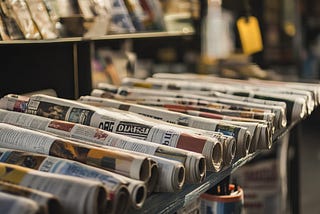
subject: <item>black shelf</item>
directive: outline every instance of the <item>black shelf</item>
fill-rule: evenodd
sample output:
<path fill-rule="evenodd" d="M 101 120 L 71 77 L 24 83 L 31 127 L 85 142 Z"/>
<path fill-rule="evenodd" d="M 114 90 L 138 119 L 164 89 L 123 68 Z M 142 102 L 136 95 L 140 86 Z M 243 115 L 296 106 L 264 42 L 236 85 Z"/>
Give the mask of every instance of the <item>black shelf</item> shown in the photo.
<path fill-rule="evenodd" d="M 76 99 L 80 96 L 89 94 L 92 90 L 91 73 L 91 58 L 93 54 L 94 47 L 108 46 L 114 46 L 118 47 L 124 40 L 133 39 L 137 42 L 140 47 L 142 53 L 146 54 L 151 56 L 155 49 L 152 44 L 159 46 L 159 42 L 169 41 L 174 40 L 184 44 L 182 38 L 190 38 L 196 33 L 192 31 L 172 31 L 170 32 L 148 32 L 124 34 L 118 34 L 95 37 L 77 37 L 63 38 L 48 40 L 22 40 L 0 41 L 0 57 L 3 63 L 0 71 L 1 75 L 0 84 L 0 96 L 10 93 L 21 94 L 50 88 L 56 91 L 59 97 L 71 99 Z M 147 50 L 144 44 L 151 44 L 152 48 Z"/>

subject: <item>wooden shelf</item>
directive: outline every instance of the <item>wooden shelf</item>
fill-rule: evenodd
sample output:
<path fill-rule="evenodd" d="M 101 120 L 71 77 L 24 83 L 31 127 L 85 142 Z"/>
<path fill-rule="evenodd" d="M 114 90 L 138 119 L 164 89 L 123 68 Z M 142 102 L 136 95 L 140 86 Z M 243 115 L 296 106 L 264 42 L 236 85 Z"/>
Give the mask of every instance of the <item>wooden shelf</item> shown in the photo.
<path fill-rule="evenodd" d="M 146 38 L 157 38 L 170 37 L 174 37 L 189 36 L 194 35 L 194 31 L 189 29 L 187 30 L 182 31 L 160 32 L 145 32 L 137 33 L 119 34 L 107 35 L 103 36 L 91 37 L 75 37 L 63 38 L 48 40 L 18 40 L 4 41 L 0 41 L 0 45 L 19 44 L 36 44 L 57 43 L 62 43 L 88 41 L 97 41 L 106 40 L 125 39 Z"/>

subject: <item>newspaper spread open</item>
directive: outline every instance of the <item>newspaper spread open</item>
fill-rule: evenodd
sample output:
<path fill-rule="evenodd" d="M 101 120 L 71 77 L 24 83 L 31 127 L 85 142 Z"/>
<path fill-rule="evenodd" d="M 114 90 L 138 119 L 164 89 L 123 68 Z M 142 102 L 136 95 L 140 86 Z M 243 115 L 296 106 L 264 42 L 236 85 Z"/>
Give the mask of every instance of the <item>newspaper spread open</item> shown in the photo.
<path fill-rule="evenodd" d="M 140 152 L 146 154 L 178 161 L 186 167 L 186 181 L 190 183 L 197 183 L 203 180 L 205 176 L 205 160 L 203 155 L 193 152 L 145 141 L 128 137 L 128 136 L 121 135 L 110 132 L 104 130 L 65 121 L 57 120 L 11 111 L 4 110 L 0 109 L 0 122 L 8 123 L 14 125 L 26 128 L 29 128 L 37 130 L 41 130 L 63 136 L 70 137 L 95 143 L 100 145 L 104 145 L 132 151 Z"/>
<path fill-rule="evenodd" d="M 26 112 L 32 114 L 79 123 L 95 127 L 136 138 L 174 147 L 196 152 L 201 153 L 206 157 L 207 169 L 209 170 L 218 171 L 221 169 L 222 155 L 222 144 L 215 139 L 182 132 L 175 129 L 178 129 L 170 125 L 147 121 L 137 117 L 135 117 L 136 121 L 124 114 L 99 108 L 73 101 L 41 95 L 30 96 Z M 6 98 L 3 98 L 0 102 L 6 102 Z M 0 104 L 0 106 L 9 106 L 6 104 Z"/>
<path fill-rule="evenodd" d="M 70 176 L 58 175 L 42 172 L 19 166 L 5 163 L 0 163 L 0 180 L 3 181 L 46 192 L 51 193 L 59 198 L 62 206 L 62 213 L 73 213 L 77 214 L 82 213 L 105 213 L 106 201 L 106 190 L 99 182 L 78 178 L 74 178 Z"/>
<path fill-rule="evenodd" d="M 0 192 L 0 205 L 1 203 L 0 209 L 0 213 L 13 214 L 19 213 L 22 214 L 38 214 L 40 211 L 38 204 L 34 201 L 30 199 L 21 196 L 17 196 L 2 192 Z"/>
<path fill-rule="evenodd" d="M 99 148 L 89 145 L 84 145 L 73 141 L 34 131 L 3 123 L 0 123 L 0 147 L 15 149 L 49 155 L 77 161 L 93 166 L 115 172 L 133 178 L 146 181 L 150 178 L 150 160 L 143 155 L 140 156 L 127 153 L 114 151 L 103 148 Z"/>

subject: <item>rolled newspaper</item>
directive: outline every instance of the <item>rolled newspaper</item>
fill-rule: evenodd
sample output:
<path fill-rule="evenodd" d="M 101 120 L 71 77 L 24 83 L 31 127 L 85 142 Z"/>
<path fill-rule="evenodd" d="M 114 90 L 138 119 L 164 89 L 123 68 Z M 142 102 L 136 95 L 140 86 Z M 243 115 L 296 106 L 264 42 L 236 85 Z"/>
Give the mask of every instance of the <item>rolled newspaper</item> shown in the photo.
<path fill-rule="evenodd" d="M 19 213 L 20 214 L 36 214 L 40 213 L 40 209 L 37 203 L 34 201 L 30 199 L 21 196 L 17 196 L 2 192 L 0 192 L 0 205 L 1 203 L 0 209 L 0 213 L 13 214 Z"/>
<path fill-rule="evenodd" d="M 247 95 L 242 94 L 241 92 L 241 96 L 250 96 L 254 98 L 264 99 L 285 102 L 287 106 L 287 118 L 290 122 L 294 122 L 299 120 L 305 118 L 308 112 L 306 98 L 300 96 L 290 95 L 285 94 L 285 95 L 273 93 L 261 92 L 255 92 L 253 93 L 247 93 Z M 277 107 L 275 106 L 266 106 L 264 107 L 263 104 L 255 104 L 256 107 L 264 108 Z M 237 91 L 232 94 L 237 95 Z M 252 104 L 249 105 L 253 106 Z"/>
<path fill-rule="evenodd" d="M 199 118 L 194 116 L 189 116 L 184 114 L 171 112 L 146 106 L 138 105 L 102 98 L 98 98 L 89 96 L 86 96 L 79 99 L 89 104 L 96 104 L 100 106 L 107 106 L 119 109 L 122 109 L 150 117 L 175 124 L 197 128 L 211 131 L 215 131 L 218 126 L 220 121 L 207 119 L 203 118 Z M 243 139 L 239 138 L 238 137 L 241 136 L 241 129 L 240 133 L 237 137 L 238 150 L 238 157 L 243 157 L 248 153 L 250 142 L 246 143 L 243 142 Z M 229 155 L 224 152 L 226 158 L 225 163 L 228 163 L 230 160 Z M 231 150 L 231 156 L 234 155 L 235 150 Z M 227 149 L 226 152 L 230 152 L 230 149 Z M 243 144 L 245 148 L 242 147 Z"/>
<path fill-rule="evenodd" d="M 0 192 L 8 193 L 9 194 L 24 197 L 30 199 L 34 201 L 38 204 L 40 212 L 41 213 L 46 213 L 50 214 L 51 213 L 60 213 L 62 208 L 58 198 L 53 195 L 49 193 L 25 187 L 20 186 L 6 182 L 0 181 Z"/>
<path fill-rule="evenodd" d="M 6 123 L 26 128 L 32 128 L 30 129 L 40 130 L 71 138 L 88 141 L 96 144 L 109 146 L 156 156 L 178 161 L 186 168 L 186 181 L 190 183 L 197 183 L 203 180 L 205 176 L 205 160 L 204 156 L 198 153 L 188 151 L 154 143 L 132 138 L 103 130 L 79 124 L 46 118 L 17 112 L 4 110 L 0 109 L 0 122 Z M 182 184 L 181 174 L 176 178 L 179 178 L 175 186 L 179 189 Z M 181 166 L 177 165 L 177 171 L 182 170 Z"/>
<path fill-rule="evenodd" d="M 80 97 L 81 101 L 91 104 L 96 104 L 100 106 L 107 106 L 115 108 L 122 110 L 126 110 L 146 116 L 150 117 L 175 124 L 196 128 L 212 131 L 217 131 L 217 127 L 222 127 L 220 121 L 203 118 L 199 118 L 194 116 L 189 116 L 184 114 L 171 112 L 146 106 L 138 105 L 102 98 L 90 97 L 91 96 Z M 239 127 L 239 131 L 231 134 L 231 135 L 236 137 L 238 143 L 239 149 L 238 148 L 239 153 L 238 156 L 244 157 L 248 152 L 250 141 L 245 141 L 247 138 L 246 131 Z M 231 124 L 228 130 L 233 129 L 237 129 L 237 127 L 232 127 Z M 245 150 L 243 153 L 243 148 L 239 148 L 243 145 L 245 146 Z M 222 129 L 218 130 L 222 132 Z M 229 134 L 230 132 L 226 133 Z"/>
<path fill-rule="evenodd" d="M 179 162 L 159 157 L 155 157 L 155 159 L 160 167 L 158 168 L 159 170 L 159 176 L 157 184 L 155 188 L 155 192 L 171 192 L 179 190 L 182 188 L 185 180 L 185 169 L 183 165 Z M 171 162 L 172 164 L 169 163 Z"/>
<path fill-rule="evenodd" d="M 291 89 L 280 87 L 273 87 L 257 86 L 259 87 L 250 85 L 251 92 L 254 91 L 259 93 L 256 95 L 252 95 L 251 93 L 251 96 L 255 96 L 259 97 L 260 95 L 259 96 L 260 93 L 263 94 L 265 93 L 273 96 L 273 94 L 274 94 L 278 95 L 279 93 L 283 95 L 284 98 L 287 95 L 293 97 L 300 97 L 305 99 L 305 101 L 308 115 L 309 114 L 311 114 L 314 109 L 316 105 L 316 100 L 314 100 L 314 96 L 313 96 L 312 92 L 306 90 L 302 90 L 290 88 Z"/>
<path fill-rule="evenodd" d="M 273 87 L 276 85 L 277 87 L 281 87 L 289 89 L 294 89 L 306 91 L 310 92 L 312 95 L 312 97 L 315 102 L 315 106 L 318 106 L 320 103 L 320 87 L 318 83 L 314 83 L 298 82 L 291 82 L 271 81 L 253 80 L 254 79 L 250 80 L 250 83 L 261 84 L 261 83 L 266 84 L 271 87 Z"/>
<path fill-rule="evenodd" d="M 145 181 L 150 178 L 150 169 L 151 165 L 150 160 L 143 155 L 140 156 L 116 151 L 108 150 L 105 148 L 99 148 L 89 145 L 85 145 L 78 143 L 75 141 L 68 140 L 47 134 L 34 131 L 3 123 L 0 123 L 0 146 L 6 148 L 15 149 L 49 155 L 77 161 L 100 168 L 113 171 L 129 177 Z"/>
<path fill-rule="evenodd" d="M 210 96 L 224 98 L 228 98 L 233 100 L 237 100 L 254 103 L 258 103 L 268 105 L 282 105 L 285 109 L 286 104 L 282 102 L 280 104 L 277 102 L 266 100 L 252 98 L 248 98 L 240 96 L 231 95 L 232 92 L 237 92 L 248 93 L 247 86 L 248 88 L 249 83 L 245 84 L 244 82 L 238 87 L 232 84 L 220 84 L 216 82 L 205 82 L 205 80 L 199 81 L 182 80 L 182 79 L 177 80 L 175 79 L 166 79 L 148 78 L 144 80 L 137 79 L 131 78 L 125 78 L 122 82 L 122 86 L 137 87 L 157 89 L 166 90 L 173 90 L 185 93 L 190 93 L 205 96 Z M 229 81 L 232 82 L 232 80 Z"/>
<path fill-rule="evenodd" d="M 252 141 L 250 147 L 255 149 L 257 147 L 252 147 L 252 145 L 256 145 L 259 138 L 262 142 L 261 145 L 267 145 L 260 148 L 259 146 L 259 149 L 268 149 L 271 147 L 273 134 L 275 131 L 272 120 L 267 121 L 254 119 L 249 119 L 243 118 L 243 120 L 239 120 L 236 118 L 227 116 L 227 117 L 222 116 L 210 113 L 191 110 L 175 109 L 168 109 L 173 111 L 182 112 L 192 115 L 197 116 L 215 119 L 220 119 L 226 121 L 231 124 L 236 125 L 237 125 L 248 128 L 253 137 L 252 136 Z M 260 134 L 260 131 L 256 132 L 251 129 L 251 132 L 249 128 L 253 126 L 259 126 L 259 128 L 263 133 L 263 135 Z M 257 133 L 255 134 L 252 133 Z"/>
<path fill-rule="evenodd" d="M 207 108 L 194 106 L 180 105 L 163 105 L 163 107 L 169 110 L 173 111 L 182 112 L 187 114 L 196 115 L 196 116 L 210 118 L 215 119 L 219 119 L 227 121 L 251 122 L 257 123 L 266 124 L 271 131 L 274 132 L 275 128 L 273 125 L 273 121 L 274 115 L 275 114 L 266 112 L 262 113 L 268 115 L 268 119 L 262 119 L 242 118 L 241 120 L 237 119 L 242 115 L 247 116 L 245 115 L 250 115 L 254 116 L 260 113 L 255 112 L 237 111 L 230 110 L 232 111 L 226 110 L 227 112 L 231 114 L 236 114 L 240 113 L 237 117 L 229 116 L 223 116 L 222 114 L 218 114 L 214 113 L 212 113 L 216 111 L 211 108 Z"/>
<path fill-rule="evenodd" d="M 99 108 L 77 102 L 69 100 L 41 95 L 31 96 L 28 102 L 26 111 L 25 112 L 46 117 L 52 117 L 63 120 L 84 124 L 120 134 L 140 139 L 158 143 L 195 152 L 202 153 L 206 158 L 207 167 L 209 170 L 218 171 L 221 169 L 222 155 L 222 144 L 215 139 L 181 132 L 175 127 L 169 124 L 163 124 L 155 121 L 151 122 L 146 120 L 147 118 L 129 116 L 125 114 L 113 111 L 109 111 Z M 8 99 L 5 97 L 0 100 L 0 106 L 9 107 L 7 103 Z M 16 95 L 14 99 L 19 99 Z"/>
<path fill-rule="evenodd" d="M 62 213 L 98 213 L 106 213 L 106 190 L 99 182 L 78 178 L 74 178 L 70 176 L 58 175 L 42 172 L 19 166 L 5 163 L 0 163 L 0 180 L 42 191 L 50 193 L 58 197 L 62 206 Z"/>
<path fill-rule="evenodd" d="M 281 105 L 268 105 L 260 103 L 254 103 L 240 100 L 236 99 L 230 99 L 215 97 L 210 96 L 210 94 L 206 94 L 205 96 L 196 94 L 192 94 L 192 92 L 187 92 L 163 91 L 151 89 L 131 88 L 123 87 L 119 87 L 117 93 L 119 95 L 120 95 L 126 99 L 137 100 L 143 99 L 150 102 L 151 100 L 155 101 L 155 97 L 157 97 L 156 100 L 164 100 L 164 98 L 178 98 L 179 101 L 182 98 L 187 99 L 200 100 L 208 102 L 206 106 L 215 108 L 237 110 L 252 111 L 262 113 L 267 111 L 275 114 L 275 118 L 278 123 L 274 123 L 277 127 L 281 127 L 286 124 L 286 109 Z M 301 114 L 297 114 L 304 117 L 305 113 L 305 104 L 302 98 L 298 98 L 296 101 L 295 109 L 288 107 L 289 114 L 288 115 L 291 119 L 291 110 L 296 112 L 299 108 L 301 110 Z M 139 101 L 139 103 L 143 104 L 148 103 L 145 101 L 143 102 Z M 296 113 L 294 116 L 297 117 Z"/>
<path fill-rule="evenodd" d="M 267 124 L 268 128 L 274 133 L 275 127 L 279 127 L 277 124 L 274 113 L 268 112 L 254 112 L 234 110 L 224 109 L 216 109 L 212 108 L 193 105 L 179 104 L 175 104 L 174 103 L 173 99 L 180 103 L 178 98 L 164 98 L 164 100 L 160 99 L 153 100 L 149 101 L 149 100 L 154 98 L 148 97 L 142 101 L 138 99 L 136 102 L 143 105 L 152 106 L 173 111 L 195 116 L 215 119 L 219 119 L 229 121 L 257 122 Z M 282 124 L 285 126 L 286 122 Z M 181 103 L 185 103 L 183 100 Z"/>
<path fill-rule="evenodd" d="M 164 101 L 165 99 L 168 104 L 168 101 L 180 104 L 196 105 L 207 106 L 213 107 L 219 109 L 230 108 L 231 106 L 226 104 L 220 103 L 217 97 L 217 92 L 211 93 L 213 92 L 199 91 L 176 91 L 164 90 L 162 91 L 149 89 L 133 88 L 124 87 L 116 88 L 112 87 L 112 88 L 108 85 L 102 83 L 97 86 L 106 91 L 102 91 L 98 89 L 93 90 L 91 93 L 91 96 L 104 97 L 107 90 L 114 95 L 109 95 L 109 97 L 120 99 L 130 99 L 142 101 L 142 100 L 146 99 L 149 101 L 153 100 L 159 102 L 159 100 Z M 267 101 L 269 103 L 272 101 L 268 101 L 250 98 L 244 98 L 239 96 L 227 95 L 223 96 L 233 96 L 235 100 L 240 101 L 244 99 L 250 99 L 257 104 L 261 104 L 265 105 Z M 155 99 L 154 95 L 158 95 Z M 214 95 L 215 97 L 209 97 Z M 284 105 L 279 105 L 282 107 Z"/>
<path fill-rule="evenodd" d="M 180 190 L 183 186 L 185 182 L 185 168 L 183 164 L 179 161 L 173 160 L 152 155 L 146 155 L 151 161 L 151 171 L 154 170 L 154 172 L 151 172 L 151 176 L 146 182 L 147 189 L 149 194 L 152 192 L 174 192 Z M 113 150 L 116 151 L 129 153 L 137 156 L 142 155 L 141 153 L 129 150 L 125 150 L 114 147 Z M 103 148 L 110 148 L 109 146 L 88 142 L 87 141 L 83 143 Z M 163 177 L 168 179 L 157 179 Z M 84 142 L 81 139 L 80 142 Z"/>
<path fill-rule="evenodd" d="M 219 139 L 220 143 L 221 141 L 223 145 L 223 160 L 222 165 L 223 167 L 227 167 L 231 165 L 236 155 L 237 145 L 234 137 L 229 136 L 218 132 L 216 132 L 214 136 L 215 136 L 215 138 Z"/>
<path fill-rule="evenodd" d="M 315 105 L 315 101 L 310 91 L 294 89 L 292 88 L 289 89 L 275 85 L 269 86 L 271 85 L 266 83 L 261 82 L 256 84 L 252 81 L 246 81 L 216 78 L 214 82 L 196 81 L 177 80 L 148 78 L 145 82 L 151 84 L 156 84 L 157 87 L 162 86 L 162 89 L 171 89 L 173 88 L 183 90 L 190 90 L 194 93 L 199 92 L 204 96 L 207 92 L 203 91 L 218 91 L 226 93 L 227 95 L 220 93 L 216 93 L 215 96 L 222 97 L 231 97 L 240 100 L 244 98 L 238 98 L 230 94 L 234 94 L 242 96 L 255 97 L 259 99 L 251 98 L 250 102 L 263 104 L 270 105 L 272 100 L 276 100 L 283 101 L 287 102 L 285 97 L 288 96 L 304 98 L 305 100 L 307 110 L 309 114 L 313 111 Z M 140 85 L 138 84 L 130 83 L 138 80 L 134 80 L 126 79 L 125 85 Z M 285 95 L 280 97 L 279 98 L 279 94 Z M 266 99 L 266 95 L 269 97 Z M 305 117 L 302 114 L 301 117 Z"/>
<path fill-rule="evenodd" d="M 150 177 L 145 181 L 148 193 L 149 195 L 153 192 L 174 192 L 180 190 L 183 186 L 185 182 L 185 167 L 181 162 L 164 158 L 157 156 L 152 155 L 148 155 L 144 153 L 137 152 L 116 147 L 112 147 L 100 144 L 93 142 L 85 141 L 73 138 L 67 138 L 63 137 L 63 138 L 77 141 L 79 143 L 86 145 L 91 145 L 95 147 L 105 149 L 103 148 L 114 150 L 112 151 L 123 153 L 130 154 L 138 156 L 143 156 L 148 158 L 150 162 Z M 158 179 L 158 177 L 165 177 L 169 179 Z"/>
<path fill-rule="evenodd" d="M 222 114 L 214 113 L 203 112 L 194 110 L 188 110 L 176 108 L 171 108 L 173 109 L 168 108 L 168 110 L 170 110 L 183 113 L 186 114 L 195 116 L 200 117 L 215 119 L 223 120 L 228 121 L 250 122 L 259 123 L 263 123 L 268 124 L 269 127 L 270 125 L 270 129 L 273 129 L 274 114 L 272 112 L 270 115 L 267 120 L 260 119 L 256 119 L 243 117 L 237 116 L 227 116 Z"/>
<path fill-rule="evenodd" d="M 208 116 L 204 113 L 203 115 L 200 113 L 191 110 L 189 111 L 184 111 L 181 113 L 186 113 L 190 115 L 190 118 L 184 114 L 180 114 L 166 111 L 162 109 L 126 102 L 120 101 L 113 99 L 104 98 L 91 96 L 82 96 L 78 99 L 84 103 L 97 106 L 102 106 L 115 108 L 140 114 L 146 116 L 172 123 L 198 128 L 192 123 L 201 123 L 201 119 L 197 118 L 198 116 L 204 117 L 208 117 L 212 119 L 218 119 L 232 121 L 255 122 L 265 123 L 265 121 L 256 119 L 226 116 L 214 114 Z M 266 118 L 268 123 L 270 123 L 270 127 L 273 123 L 273 118 L 271 114 L 270 117 Z M 196 115 L 197 117 L 191 117 Z"/>
<path fill-rule="evenodd" d="M 0 162 L 2 162 L 17 165 L 45 172 L 50 172 L 50 173 L 66 175 L 77 177 L 87 178 L 95 180 L 102 182 L 107 191 L 107 198 L 110 203 L 108 203 L 108 208 L 113 211 L 110 213 L 115 213 L 116 210 L 119 213 L 125 213 L 128 209 L 130 204 L 129 201 L 129 193 L 126 186 L 135 184 L 129 184 L 118 176 L 113 173 L 104 170 L 100 171 L 96 168 L 85 165 L 77 162 L 59 158 L 27 152 L 9 149 L 0 148 Z M 136 207 L 135 203 L 136 204 L 142 203 L 136 200 L 136 196 L 131 191 L 131 201 L 133 206 Z M 124 202 L 129 206 L 125 206 L 121 203 Z M 144 193 L 144 198 L 146 197 L 146 193 Z M 142 181 L 140 185 L 144 185 Z"/>
<path fill-rule="evenodd" d="M 309 91 L 293 90 L 287 90 L 283 87 L 284 85 L 278 87 L 270 81 L 247 81 L 207 76 L 206 80 L 205 78 L 194 75 L 185 76 L 161 74 L 154 77 L 161 78 L 164 82 L 163 78 L 178 79 L 192 79 L 193 82 L 200 79 L 203 85 L 205 82 L 209 82 L 222 85 L 232 85 L 233 89 L 233 92 L 229 91 L 225 92 L 237 95 L 269 100 L 282 101 L 286 102 L 288 109 L 287 113 L 288 115 L 287 119 L 291 121 L 296 121 L 300 119 L 305 117 L 308 112 L 310 114 L 313 109 L 314 102 L 312 96 Z M 244 94 L 242 90 L 244 87 L 248 89 Z M 300 86 L 304 84 L 307 89 L 308 84 L 301 83 Z M 274 91 L 274 93 L 270 93 L 270 91 Z M 269 85 L 269 87 L 265 86 Z M 287 84 L 290 85 L 290 83 Z"/>
<path fill-rule="evenodd" d="M 243 85 L 248 84 L 255 83 L 262 84 L 266 84 L 272 87 L 276 86 L 289 88 L 304 89 L 310 91 L 314 91 L 317 95 L 317 90 L 319 93 L 319 84 L 315 83 L 293 82 L 280 81 L 268 80 L 254 79 L 254 78 L 247 80 L 234 79 L 228 78 L 224 78 L 211 75 L 202 75 L 186 73 L 181 74 L 163 73 L 157 73 L 152 76 L 155 78 L 167 79 L 186 80 L 203 82 L 204 81 L 224 83 L 233 84 L 238 83 Z"/>
<path fill-rule="evenodd" d="M 273 129 L 269 125 L 265 123 L 249 122 L 233 121 L 229 121 L 231 124 L 240 126 L 245 127 L 247 128 L 250 133 L 252 133 L 252 140 L 249 149 L 252 152 L 263 149 L 270 149 L 272 145 L 273 135 Z"/>
<path fill-rule="evenodd" d="M 150 117 L 140 115 L 133 113 L 112 108 L 104 109 L 106 110 L 111 114 L 119 114 L 125 117 L 132 122 L 141 126 L 142 124 L 149 125 L 152 131 L 147 135 L 153 138 L 147 138 L 147 140 L 165 145 L 192 151 L 202 153 L 206 159 L 206 165 L 208 170 L 215 171 L 220 171 L 221 169 L 223 146 L 222 148 L 222 143 L 217 140 L 214 136 L 212 131 L 201 129 L 196 129 L 192 127 L 186 127 L 175 124 L 157 120 Z M 240 132 L 239 137 L 242 134 L 247 135 L 251 135 L 247 132 Z M 132 133 L 128 132 L 130 137 Z M 244 138 L 249 141 L 250 139 Z M 121 134 L 127 134 L 126 132 Z"/>
<path fill-rule="evenodd" d="M 227 116 L 238 117 L 243 118 L 263 120 L 267 121 L 271 121 L 275 120 L 275 114 L 266 111 L 258 112 L 243 110 L 239 110 L 225 109 L 222 107 L 216 108 L 210 104 L 212 102 L 200 100 L 185 98 L 163 97 L 159 97 L 157 98 L 149 96 L 142 97 L 135 99 L 128 99 L 129 102 L 134 102 L 138 104 L 146 105 L 155 106 L 166 108 L 178 109 L 191 110 L 216 114 Z M 93 96 L 99 97 L 103 97 L 103 95 L 94 92 L 100 90 L 95 88 L 92 92 Z M 115 96 L 112 98 L 116 98 L 120 100 L 126 100 L 126 97 L 119 97 Z M 285 122 L 278 127 L 286 127 L 286 120 Z M 224 106 L 227 107 L 229 106 Z"/>
<path fill-rule="evenodd" d="M 208 119 L 196 117 L 198 115 L 191 111 L 184 113 L 189 113 L 190 116 L 184 114 L 171 112 L 164 110 L 151 107 L 128 103 L 129 102 L 122 102 L 115 100 L 108 99 L 89 96 L 82 96 L 79 100 L 85 103 L 98 106 L 104 106 L 125 110 L 160 120 L 176 124 L 197 128 L 208 130 L 214 129 L 220 122 L 221 118 L 223 121 L 223 117 L 207 118 Z M 231 118 L 226 119 L 233 119 L 227 121 L 231 124 L 241 126 L 249 129 L 252 136 L 252 142 L 250 144 L 256 145 L 258 142 L 258 140 L 263 141 L 261 145 L 267 144 L 269 146 L 265 147 L 270 149 L 272 141 L 272 129 L 273 121 L 265 122 L 267 121 L 256 120 L 250 119 L 252 120 L 247 121 Z M 240 156 L 245 156 L 248 152 L 249 148 L 245 148 L 245 152 L 237 154 Z M 255 131 L 259 123 L 264 123 L 259 126 L 259 131 Z M 262 131 L 264 135 L 260 135 L 260 131 Z M 244 145 L 241 141 L 238 145 Z M 239 152 L 240 151 L 244 150 L 239 148 Z M 255 152 L 255 146 L 253 150 Z"/>
<path fill-rule="evenodd" d="M 312 98 L 312 94 L 308 91 L 297 90 L 293 89 L 289 90 L 282 87 L 267 87 L 267 85 L 256 84 L 252 84 L 252 82 L 244 81 L 240 81 L 228 80 L 211 82 L 200 81 L 202 82 L 195 81 L 181 80 L 163 79 L 149 78 L 144 81 L 150 85 L 155 84 L 159 89 L 159 85 L 163 89 L 169 90 L 174 88 L 180 90 L 186 90 L 196 94 L 203 95 L 210 95 L 216 97 L 232 99 L 267 105 L 274 105 L 281 106 L 286 108 L 285 102 L 275 101 L 268 99 L 264 99 L 258 95 L 257 97 L 258 99 L 250 97 L 257 93 L 263 93 L 268 92 L 269 94 L 274 93 L 275 97 L 279 94 L 292 95 L 297 95 L 305 97 L 308 109 L 308 111 L 312 111 L 314 107 L 314 102 Z M 124 84 L 133 86 L 140 85 L 142 80 L 139 80 L 127 78 L 124 80 Z M 240 96 L 231 95 L 236 94 Z M 243 97 L 247 95 L 249 97 Z"/>
<path fill-rule="evenodd" d="M 157 97 L 147 96 L 148 100 L 150 99 L 151 102 L 152 98 L 154 102 L 160 102 L 169 103 L 173 104 L 174 103 L 192 105 L 206 106 L 210 104 L 210 102 L 206 101 L 199 100 L 187 98 L 183 98 L 163 97 Z M 104 86 L 103 89 L 93 89 L 90 94 L 90 96 L 97 97 L 115 99 L 122 101 L 120 100 L 130 100 L 130 97 L 126 97 L 126 95 L 121 96 L 116 94 L 118 90 L 118 88 L 114 88 L 113 92 L 108 91 L 111 89 L 106 89 Z M 136 101 L 143 101 L 146 100 L 142 97 L 135 97 L 131 100 Z M 217 109 L 221 109 L 225 106 L 218 104 L 217 105 Z"/>
<path fill-rule="evenodd" d="M 248 133 L 245 127 L 235 126 L 226 122 L 220 123 L 216 119 L 215 123 L 211 120 L 206 120 L 205 118 L 201 118 L 193 117 L 193 118 L 182 115 L 175 115 L 172 120 L 169 115 L 173 115 L 162 110 L 161 114 L 159 113 L 153 117 L 158 118 L 172 122 L 172 121 L 176 121 L 172 123 L 188 124 L 194 128 L 203 129 L 213 131 L 219 131 L 225 133 L 223 134 L 234 136 L 237 140 L 238 145 L 245 145 L 249 143 L 248 140 L 251 141 L 251 137 L 249 131 Z M 130 90 L 130 94 L 138 92 L 133 96 L 139 97 L 138 95 L 139 93 L 144 94 L 150 94 L 154 93 L 155 96 L 159 95 L 160 96 L 166 96 L 160 92 L 162 91 L 152 90 L 154 91 L 149 90 L 129 89 L 120 89 L 123 90 Z M 148 115 L 148 117 L 153 114 L 158 111 L 149 112 L 153 110 L 148 109 L 149 113 L 144 109 L 143 111 L 136 108 L 139 108 L 135 106 L 135 112 L 141 112 L 141 114 Z M 171 92 L 167 92 L 173 96 L 181 96 L 179 97 L 186 96 L 183 94 L 178 94 Z M 129 103 L 127 106 L 121 109 L 126 109 L 130 108 Z M 112 105 L 117 106 L 117 103 Z M 204 97 L 203 100 L 207 100 Z"/>

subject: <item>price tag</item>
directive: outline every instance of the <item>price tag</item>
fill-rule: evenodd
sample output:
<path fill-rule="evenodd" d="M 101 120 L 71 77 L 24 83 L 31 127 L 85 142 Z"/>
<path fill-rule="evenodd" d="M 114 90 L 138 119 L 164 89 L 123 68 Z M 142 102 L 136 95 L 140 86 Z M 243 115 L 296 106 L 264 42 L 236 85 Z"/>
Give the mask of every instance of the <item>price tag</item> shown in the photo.
<path fill-rule="evenodd" d="M 243 17 L 239 18 L 237 22 L 237 27 L 239 32 L 240 38 L 242 44 L 243 52 L 246 54 L 252 54 L 261 51 L 263 48 L 261 34 L 258 21 L 255 17 L 251 16 L 247 18 Z"/>

